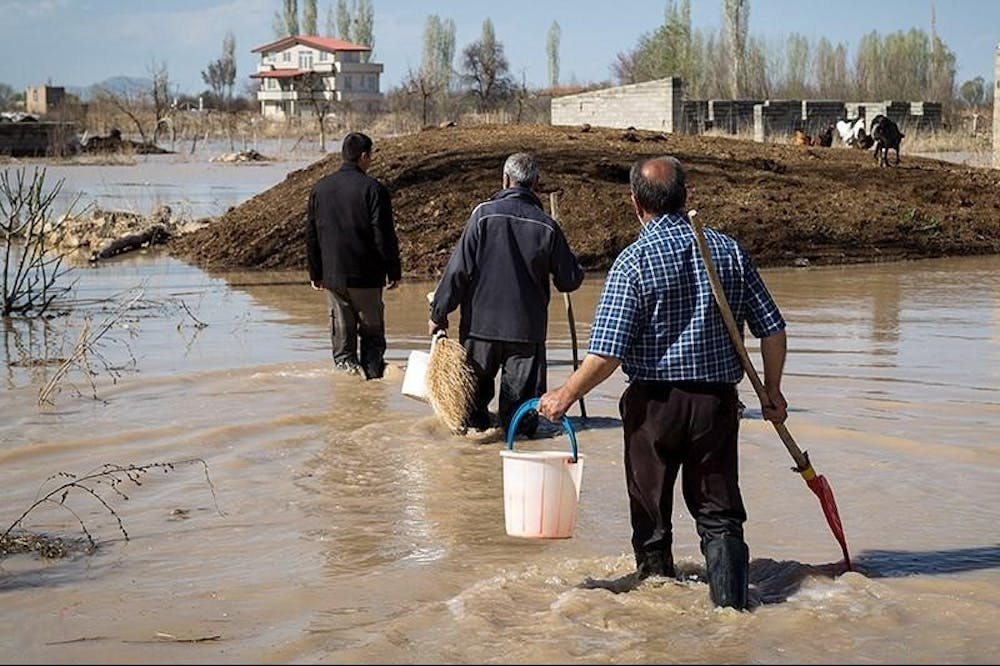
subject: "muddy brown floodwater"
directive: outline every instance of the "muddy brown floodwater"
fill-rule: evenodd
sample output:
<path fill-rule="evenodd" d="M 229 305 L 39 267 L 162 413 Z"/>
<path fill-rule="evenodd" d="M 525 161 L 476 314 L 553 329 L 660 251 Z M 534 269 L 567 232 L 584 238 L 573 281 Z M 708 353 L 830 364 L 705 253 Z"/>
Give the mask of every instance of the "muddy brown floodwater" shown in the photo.
<path fill-rule="evenodd" d="M 586 580 L 613 581 L 632 570 L 617 399 L 624 385 L 619 372 L 586 397 L 587 419 L 570 410 L 585 468 L 574 537 L 533 541 L 504 534 L 500 442 L 475 442 L 448 434 L 426 405 L 400 395 L 408 351 L 427 348 L 425 294 L 435 282 L 411 277 L 386 297 L 390 368 L 385 379 L 371 382 L 332 373 L 325 300 L 307 286 L 302 271 L 207 271 L 157 251 L 129 254 L 82 270 L 75 314 L 34 327 L 5 328 L 0 430 L 3 507 L 11 522 L 60 471 L 81 474 L 104 465 L 203 459 L 208 469 L 183 464 L 109 500 L 130 538 L 95 498 L 77 493 L 28 517 L 23 528 L 78 539 L 82 519 L 99 543 L 98 551 L 53 561 L 23 554 L 0 561 L 0 654 L 9 663 L 993 663 L 1000 652 L 1000 531 L 1000 256 L 981 256 L 840 267 L 768 268 L 762 271 L 790 325 L 785 391 L 790 404 L 789 430 L 834 488 L 856 572 L 837 574 L 840 549 L 772 427 L 763 421 L 748 383 L 740 387 L 749 408 L 741 426 L 741 477 L 748 509 L 753 611 L 742 613 L 712 609 L 692 520 L 678 501 L 673 519 L 680 580 L 651 582 L 625 594 L 581 586 Z M 145 304 L 112 329 L 100 351 L 119 376 L 99 371 L 93 391 L 85 375 L 72 373 L 50 409 L 36 401 L 53 368 L 22 361 L 63 356 L 75 341 L 85 311 L 100 320 L 104 298 L 120 302 L 138 288 Z M 562 382 L 571 369 L 571 338 L 561 298 L 551 303 L 549 333 L 550 383 Z M 572 298 L 582 345 L 602 281 L 594 271 Z M 517 446 L 527 450 L 566 450 L 566 438 L 555 428 Z M 197 327 L 180 302 L 206 327 Z"/>

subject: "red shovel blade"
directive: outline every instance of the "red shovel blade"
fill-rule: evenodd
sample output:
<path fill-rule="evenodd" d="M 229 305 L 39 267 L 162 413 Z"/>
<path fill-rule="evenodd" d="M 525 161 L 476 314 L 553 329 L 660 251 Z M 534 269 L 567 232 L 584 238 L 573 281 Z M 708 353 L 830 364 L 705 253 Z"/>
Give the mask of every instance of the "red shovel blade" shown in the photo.
<path fill-rule="evenodd" d="M 840 545 L 845 559 L 847 570 L 851 571 L 851 564 L 843 528 L 832 489 L 823 475 L 817 475 L 806 481 L 807 485 L 820 500 L 821 506 L 829 526 Z"/>

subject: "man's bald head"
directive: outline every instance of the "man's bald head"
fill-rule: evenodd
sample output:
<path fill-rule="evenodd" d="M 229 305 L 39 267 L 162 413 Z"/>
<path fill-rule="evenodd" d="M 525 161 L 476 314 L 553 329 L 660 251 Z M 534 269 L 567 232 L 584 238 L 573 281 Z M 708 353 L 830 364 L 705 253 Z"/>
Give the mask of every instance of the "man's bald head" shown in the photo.
<path fill-rule="evenodd" d="M 644 158 L 636 161 L 631 168 L 630 177 L 631 190 L 637 204 L 647 213 L 655 216 L 682 211 L 686 203 L 686 172 L 680 161 L 670 155 L 652 158 Z"/>

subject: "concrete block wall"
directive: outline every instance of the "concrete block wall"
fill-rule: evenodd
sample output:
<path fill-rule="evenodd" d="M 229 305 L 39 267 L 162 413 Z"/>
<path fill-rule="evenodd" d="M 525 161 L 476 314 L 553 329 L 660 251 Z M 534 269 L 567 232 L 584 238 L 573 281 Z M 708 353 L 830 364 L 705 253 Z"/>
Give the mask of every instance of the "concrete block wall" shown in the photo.
<path fill-rule="evenodd" d="M 917 129 L 933 129 L 940 128 L 942 124 L 942 107 L 941 103 L 933 102 L 911 102 L 909 114 L 901 126 Z"/>
<path fill-rule="evenodd" d="M 712 128 L 731 134 L 737 134 L 752 129 L 754 122 L 754 105 L 761 104 L 766 100 L 708 100 L 708 125 Z"/>
<path fill-rule="evenodd" d="M 870 123 L 875 116 L 880 114 L 886 116 L 901 126 L 908 123 L 911 110 L 912 102 L 902 101 L 884 100 L 886 101 L 853 102 L 846 103 L 847 118 L 866 117 L 866 128 L 870 128 Z"/>
<path fill-rule="evenodd" d="M 891 100 L 867 102 L 845 102 L 834 100 L 684 100 L 681 78 L 670 78 L 551 98 L 551 124 L 564 126 L 588 124 L 599 127 L 628 128 L 667 132 L 700 133 L 712 128 L 735 135 L 752 128 L 754 140 L 763 142 L 773 135 L 787 138 L 798 128 L 813 136 L 840 119 L 864 116 L 869 123 L 878 114 L 886 115 L 902 127 L 929 129 L 941 127 L 941 104 L 934 102 L 908 102 Z M 1000 46 L 998 46 L 998 76 L 1000 80 Z M 996 116 L 1000 104 L 994 106 L 995 124 L 1000 121 Z"/>
<path fill-rule="evenodd" d="M 827 127 L 846 117 L 846 106 L 844 102 L 837 100 L 801 100 L 801 129 L 811 136 L 819 133 Z"/>
<path fill-rule="evenodd" d="M 763 142 L 772 134 L 791 135 L 795 129 L 801 126 L 801 101 L 777 100 L 768 100 L 761 104 L 754 105 L 754 141 Z"/>
<path fill-rule="evenodd" d="M 682 133 L 693 134 L 698 134 L 703 133 L 711 127 L 708 121 L 709 114 L 708 109 L 708 102 L 703 100 L 699 101 L 683 101 L 682 127 L 678 130 Z"/>
<path fill-rule="evenodd" d="M 554 98 L 551 102 L 551 121 L 553 125 L 561 126 L 588 124 L 601 127 L 620 128 L 633 127 L 637 129 L 670 132 L 682 132 L 684 123 L 682 97 L 682 83 L 680 78 L 673 77 L 664 79 L 615 87 Z"/>

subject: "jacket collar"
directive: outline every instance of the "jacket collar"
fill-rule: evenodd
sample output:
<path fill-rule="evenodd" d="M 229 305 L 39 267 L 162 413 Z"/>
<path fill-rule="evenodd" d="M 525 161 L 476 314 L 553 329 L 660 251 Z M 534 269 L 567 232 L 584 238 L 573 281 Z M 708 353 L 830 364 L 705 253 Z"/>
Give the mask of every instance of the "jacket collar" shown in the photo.
<path fill-rule="evenodd" d="M 494 194 L 489 200 L 494 201 L 503 199 L 516 198 L 526 199 L 528 202 L 537 207 L 544 210 L 541 202 L 531 189 L 521 186 L 516 186 L 501 190 Z"/>

